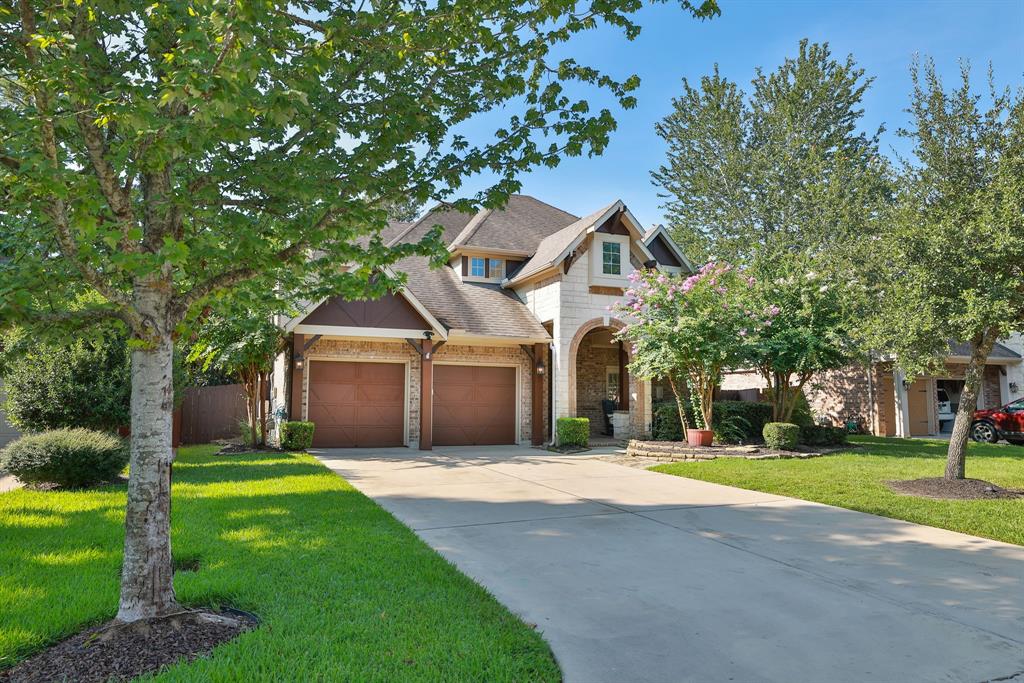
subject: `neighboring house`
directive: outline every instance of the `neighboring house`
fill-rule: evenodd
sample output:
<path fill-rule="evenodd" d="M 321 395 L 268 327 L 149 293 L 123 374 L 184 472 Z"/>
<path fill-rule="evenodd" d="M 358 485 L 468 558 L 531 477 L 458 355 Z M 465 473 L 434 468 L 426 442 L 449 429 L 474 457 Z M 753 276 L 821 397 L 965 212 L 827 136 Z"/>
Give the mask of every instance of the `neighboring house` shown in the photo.
<path fill-rule="evenodd" d="M 431 270 L 425 258 L 415 257 L 398 262 L 393 269 L 408 275 L 405 289 L 375 301 L 346 301 L 339 297 L 310 304 L 298 318 L 279 321 L 292 336 L 292 351 L 277 358 L 270 397 L 275 413 L 316 422 L 314 445 L 321 447 L 360 447 L 504 444 L 539 444 L 552 441 L 554 419 L 564 416 L 589 416 L 593 434 L 605 431 L 602 400 L 613 399 L 617 408 L 613 415 L 616 438 L 648 433 L 651 419 L 651 386 L 627 373 L 628 350 L 611 335 L 624 324 L 609 313 L 609 306 L 620 299 L 634 268 L 659 268 L 669 272 L 692 272 L 692 267 L 661 226 L 646 232 L 620 200 L 582 218 L 530 197 L 514 194 L 504 209 L 465 214 L 440 205 L 413 224 L 391 224 L 383 236 L 388 244 L 417 241 L 438 224 L 449 252 L 448 266 Z"/>
<path fill-rule="evenodd" d="M 18 432 L 6 419 L 3 409 L 5 398 L 2 383 L 0 383 L 0 448 L 19 436 Z"/>
<path fill-rule="evenodd" d="M 873 434 L 883 436 L 934 436 L 951 432 L 953 419 L 959 405 L 970 348 L 968 344 L 952 344 L 942 372 L 917 378 L 911 383 L 889 361 L 876 362 L 870 367 L 854 366 L 818 374 L 805 387 L 805 393 L 815 415 L 821 420 L 840 426 L 852 416 Z M 1024 395 L 1024 336 L 1015 332 L 995 345 L 986 365 L 978 401 L 978 409 L 1002 406 Z M 763 379 L 753 373 L 731 373 L 723 379 L 722 390 L 729 392 L 764 389 Z"/>

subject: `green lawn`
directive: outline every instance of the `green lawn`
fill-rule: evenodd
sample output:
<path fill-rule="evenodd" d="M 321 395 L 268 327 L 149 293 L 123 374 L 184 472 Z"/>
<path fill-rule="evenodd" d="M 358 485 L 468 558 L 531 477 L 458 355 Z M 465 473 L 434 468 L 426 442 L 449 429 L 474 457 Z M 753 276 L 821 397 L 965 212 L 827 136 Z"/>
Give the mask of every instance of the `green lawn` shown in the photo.
<path fill-rule="evenodd" d="M 558 681 L 561 675 L 544 640 L 378 506 L 308 456 L 277 454 L 213 455 L 214 447 L 183 447 L 174 468 L 172 543 L 177 560 L 198 559 L 199 572 L 179 572 L 174 579 L 179 600 L 188 605 L 229 605 L 259 614 L 263 626 L 217 649 L 209 659 L 170 668 L 156 678 L 165 681 L 252 680 L 335 680 Z M 123 485 L 87 491 L 47 493 L 20 490 L 0 495 L 0 670 L 85 626 L 112 618 L 116 610 L 125 493 Z"/>
<path fill-rule="evenodd" d="M 1024 499 L 987 501 L 934 500 L 895 494 L 886 487 L 885 481 L 943 476 L 947 442 L 932 440 L 905 440 L 858 436 L 853 441 L 863 447 L 847 453 L 806 460 L 765 460 L 719 459 L 711 461 L 675 463 L 653 467 L 655 471 L 818 502 L 1024 545 Z M 1007 488 L 1024 489 L 1024 447 L 970 443 L 966 468 L 968 477 L 986 480 Z"/>

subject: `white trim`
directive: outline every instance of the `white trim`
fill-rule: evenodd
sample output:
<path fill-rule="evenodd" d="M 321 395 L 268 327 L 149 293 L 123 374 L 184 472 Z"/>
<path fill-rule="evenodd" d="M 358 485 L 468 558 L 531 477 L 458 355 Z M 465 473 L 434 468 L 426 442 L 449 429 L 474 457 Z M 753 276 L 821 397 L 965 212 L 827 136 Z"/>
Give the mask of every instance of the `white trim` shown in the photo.
<path fill-rule="evenodd" d="M 305 357 L 305 367 L 303 373 L 303 386 L 302 417 L 303 421 L 308 421 L 309 405 L 309 385 L 313 361 L 331 361 L 357 363 L 400 363 L 404 365 L 405 378 L 403 408 L 403 445 L 410 448 L 410 426 L 411 376 L 411 363 L 409 359 L 369 359 L 357 356 L 313 355 Z"/>
<path fill-rule="evenodd" d="M 317 335 L 335 337 L 381 338 L 390 339 L 424 338 L 424 334 L 433 331 L 396 328 L 383 328 L 300 324 L 294 327 L 293 331 L 299 334 Z"/>
<path fill-rule="evenodd" d="M 469 334 L 461 330 L 454 329 L 449 331 L 449 335 L 447 341 L 451 344 L 462 344 L 478 346 L 519 346 L 520 344 L 549 343 L 553 340 L 549 337 L 532 337 L 528 336 L 520 337 L 494 336 L 474 334 Z"/>
<path fill-rule="evenodd" d="M 696 270 L 692 262 L 686 256 L 678 245 L 672 238 L 663 224 L 659 224 L 646 235 L 643 240 L 645 245 L 649 245 L 660 234 L 665 242 L 678 258 L 691 272 L 695 272 Z M 677 267 L 661 266 L 669 272 L 677 272 L 681 269 Z"/>
<path fill-rule="evenodd" d="M 515 442 L 508 445 L 520 445 L 525 441 L 530 441 L 530 439 L 523 439 L 521 415 L 524 396 L 521 376 L 522 372 L 522 362 L 474 360 L 439 360 L 435 359 L 432 364 L 436 365 L 498 367 L 512 367 L 515 371 Z M 435 413 L 434 393 L 432 385 L 431 395 L 432 417 Z M 432 373 L 432 381 L 436 380 Z"/>
<path fill-rule="evenodd" d="M 985 365 L 1014 365 L 1022 362 L 1022 358 L 997 358 L 989 357 L 986 361 Z M 971 359 L 969 356 L 955 356 L 951 355 L 943 357 L 945 361 L 960 364 L 968 364 Z"/>
<path fill-rule="evenodd" d="M 481 255 L 485 255 L 489 254 L 508 257 L 529 258 L 533 253 L 519 250 L 496 248 L 474 245 L 459 245 L 451 249 L 450 253 L 451 257 L 474 254 Z"/>

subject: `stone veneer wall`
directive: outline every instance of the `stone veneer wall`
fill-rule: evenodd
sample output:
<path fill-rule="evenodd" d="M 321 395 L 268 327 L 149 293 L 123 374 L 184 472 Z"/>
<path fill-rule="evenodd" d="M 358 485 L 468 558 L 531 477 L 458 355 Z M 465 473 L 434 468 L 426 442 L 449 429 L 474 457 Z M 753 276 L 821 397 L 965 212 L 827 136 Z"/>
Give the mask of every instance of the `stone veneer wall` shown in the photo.
<path fill-rule="evenodd" d="M 306 359 L 313 360 L 320 358 L 342 358 L 350 360 L 375 361 L 401 360 L 409 363 L 409 446 L 418 448 L 420 423 L 421 363 L 419 355 L 408 343 L 371 340 L 353 340 L 321 338 L 306 353 Z M 520 408 L 520 439 L 529 442 L 531 435 L 531 362 L 519 346 L 475 346 L 452 344 L 446 344 L 434 354 L 434 363 L 451 362 L 471 364 L 514 365 L 519 366 Z M 308 366 L 303 378 L 302 407 L 304 417 L 308 413 L 308 387 L 309 375 Z"/>

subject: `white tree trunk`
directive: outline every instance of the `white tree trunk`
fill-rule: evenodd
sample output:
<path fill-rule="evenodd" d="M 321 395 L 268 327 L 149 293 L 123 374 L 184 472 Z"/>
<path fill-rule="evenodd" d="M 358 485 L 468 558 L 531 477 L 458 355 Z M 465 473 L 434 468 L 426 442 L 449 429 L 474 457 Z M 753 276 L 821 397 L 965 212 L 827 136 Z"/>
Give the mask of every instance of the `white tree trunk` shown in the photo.
<path fill-rule="evenodd" d="M 137 295 L 137 304 L 155 326 L 155 338 L 146 348 L 136 348 L 132 352 L 131 431 L 130 471 L 125 524 L 125 540 L 118 619 L 124 623 L 180 611 L 175 599 L 170 541 L 170 492 L 172 459 L 173 351 L 167 301 L 164 295 L 151 291 Z"/>

